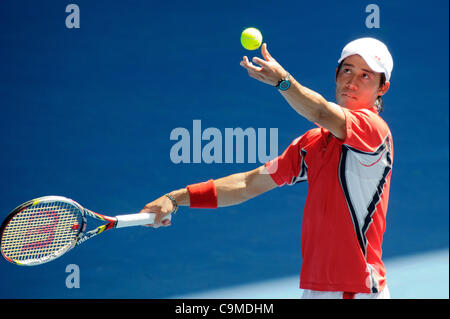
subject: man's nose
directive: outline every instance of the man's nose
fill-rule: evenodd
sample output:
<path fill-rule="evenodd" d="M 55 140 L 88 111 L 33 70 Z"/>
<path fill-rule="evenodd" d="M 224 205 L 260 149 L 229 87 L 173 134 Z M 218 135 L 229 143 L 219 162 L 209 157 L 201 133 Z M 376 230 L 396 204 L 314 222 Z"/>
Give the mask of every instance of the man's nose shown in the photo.
<path fill-rule="evenodd" d="M 347 80 L 346 84 L 346 88 L 352 90 L 356 90 L 357 88 L 355 76 L 353 76 Z"/>

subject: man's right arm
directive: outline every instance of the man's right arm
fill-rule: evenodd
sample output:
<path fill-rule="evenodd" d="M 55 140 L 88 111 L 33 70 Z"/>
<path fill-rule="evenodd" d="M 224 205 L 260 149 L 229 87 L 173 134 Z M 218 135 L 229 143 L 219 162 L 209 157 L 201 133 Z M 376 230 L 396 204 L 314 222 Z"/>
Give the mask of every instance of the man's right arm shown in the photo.
<path fill-rule="evenodd" d="M 217 179 L 213 181 L 217 194 L 217 206 L 222 207 L 236 205 L 244 202 L 276 187 L 277 185 L 272 179 L 264 164 L 256 169 L 246 172 L 238 173 Z M 156 225 L 169 213 L 174 209 L 173 205 L 170 199 L 166 196 L 162 196 L 154 201 L 147 204 L 140 212 L 152 212 L 157 214 L 155 221 Z M 189 193 L 187 188 L 182 188 L 169 193 L 175 200 L 178 206 L 190 206 L 190 201 Z"/>
<path fill-rule="evenodd" d="M 217 193 L 217 201 L 218 207 L 232 206 L 246 201 L 272 189 L 277 186 L 271 177 L 264 165 L 263 165 L 253 170 L 234 174 L 214 180 L 213 180 Z M 178 190 L 170 192 L 179 206 L 190 206 L 189 195 L 187 188 L 183 188 Z"/>
<path fill-rule="evenodd" d="M 255 169 L 247 172 L 230 175 L 213 181 L 217 190 L 218 206 L 221 207 L 236 205 L 246 201 L 272 189 L 277 186 L 271 177 L 264 165 L 263 165 Z"/>

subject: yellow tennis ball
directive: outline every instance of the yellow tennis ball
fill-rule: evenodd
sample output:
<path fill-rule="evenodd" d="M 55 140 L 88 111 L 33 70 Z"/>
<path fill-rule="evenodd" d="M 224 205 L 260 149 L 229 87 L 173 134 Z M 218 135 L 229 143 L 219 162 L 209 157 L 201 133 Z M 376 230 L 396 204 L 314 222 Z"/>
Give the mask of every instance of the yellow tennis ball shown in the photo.
<path fill-rule="evenodd" d="M 247 28 L 242 32 L 241 37 L 241 43 L 244 48 L 248 50 L 255 50 L 259 48 L 262 43 L 262 35 L 261 33 L 258 29 L 252 27 L 248 28 Z"/>

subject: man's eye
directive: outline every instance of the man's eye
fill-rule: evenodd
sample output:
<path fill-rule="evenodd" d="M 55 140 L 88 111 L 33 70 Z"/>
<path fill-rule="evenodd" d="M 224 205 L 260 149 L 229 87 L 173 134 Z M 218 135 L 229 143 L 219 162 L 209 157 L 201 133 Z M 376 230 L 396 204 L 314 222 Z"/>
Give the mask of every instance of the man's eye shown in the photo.
<path fill-rule="evenodd" d="M 350 73 L 350 69 L 348 68 L 344 68 L 343 71 L 345 73 Z"/>
<path fill-rule="evenodd" d="M 369 75 L 365 73 L 361 76 L 365 79 L 369 79 Z"/>

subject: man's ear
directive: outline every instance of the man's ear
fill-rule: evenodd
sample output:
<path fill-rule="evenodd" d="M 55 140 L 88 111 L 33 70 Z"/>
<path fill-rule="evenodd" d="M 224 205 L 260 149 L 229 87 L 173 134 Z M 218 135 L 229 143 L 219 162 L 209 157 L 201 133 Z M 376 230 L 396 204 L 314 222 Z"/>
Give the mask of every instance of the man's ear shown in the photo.
<path fill-rule="evenodd" d="M 378 93 L 379 96 L 381 96 L 385 94 L 388 90 L 390 86 L 390 82 L 388 81 L 386 82 L 385 82 L 383 86 L 379 88 Z"/>
<path fill-rule="evenodd" d="M 335 76 L 335 82 L 337 82 L 338 71 L 338 67 L 336 67 Z"/>

